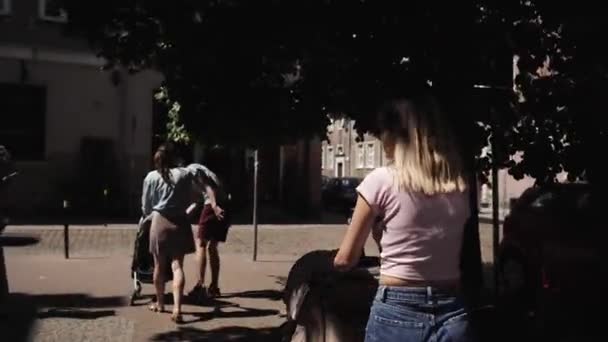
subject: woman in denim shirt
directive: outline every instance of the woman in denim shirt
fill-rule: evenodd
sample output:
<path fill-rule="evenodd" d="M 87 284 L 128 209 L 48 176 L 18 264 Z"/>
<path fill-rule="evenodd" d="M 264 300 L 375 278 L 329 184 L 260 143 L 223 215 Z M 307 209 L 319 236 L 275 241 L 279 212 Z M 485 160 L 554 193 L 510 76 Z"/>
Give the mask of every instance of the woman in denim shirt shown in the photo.
<path fill-rule="evenodd" d="M 390 165 L 376 169 L 367 176 L 357 189 L 359 195 L 350 225 L 334 261 L 334 266 L 339 270 L 347 270 L 355 266 L 376 219 L 381 220 L 380 229 L 375 235 L 380 237 L 381 252 L 380 285 L 370 312 L 366 330 L 366 341 L 473 341 L 467 311 L 462 301 L 461 278 L 459 264 L 465 224 L 471 213 L 462 152 L 455 133 L 434 98 L 427 94 L 415 97 L 395 97 L 383 106 L 378 116 L 381 141 Z"/>
<path fill-rule="evenodd" d="M 144 217 L 151 217 L 150 238 L 150 252 L 154 257 L 154 280 L 157 302 L 150 306 L 150 310 L 157 312 L 164 312 L 164 294 L 166 267 L 171 267 L 173 274 L 173 290 L 174 304 L 171 319 L 178 323 L 182 323 L 181 307 L 185 278 L 183 268 L 183 262 L 185 254 L 193 253 L 195 249 L 191 225 L 186 214 L 186 210 L 190 204 L 193 192 L 196 188 L 196 175 L 186 168 L 178 167 L 172 167 L 172 159 L 167 147 L 161 146 L 154 155 L 155 170 L 148 173 L 143 182 L 142 211 Z"/>

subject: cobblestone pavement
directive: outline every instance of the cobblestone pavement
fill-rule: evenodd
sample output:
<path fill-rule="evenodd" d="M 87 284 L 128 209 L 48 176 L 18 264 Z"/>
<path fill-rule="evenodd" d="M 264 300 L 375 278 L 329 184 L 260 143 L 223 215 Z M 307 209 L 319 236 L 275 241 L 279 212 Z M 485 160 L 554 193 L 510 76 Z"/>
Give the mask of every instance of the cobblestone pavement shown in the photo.
<path fill-rule="evenodd" d="M 135 329 L 135 322 L 119 317 L 103 317 L 93 320 L 85 320 L 66 318 L 52 318 L 42 319 L 35 325 L 31 337 L 31 341 L 50 342 L 77 341 L 100 342 L 112 341 L 121 342 L 132 342 Z"/>
<path fill-rule="evenodd" d="M 222 259 L 221 298 L 205 306 L 186 305 L 183 309 L 186 324 L 178 326 L 170 322 L 168 314 L 149 313 L 146 306 L 152 291 L 152 285 L 144 284 L 144 293 L 147 297 L 138 301 L 136 306 L 128 306 L 127 299 L 133 288 L 129 274 L 136 225 L 112 225 L 108 226 L 70 226 L 70 260 L 63 259 L 63 226 L 20 226 L 7 228 L 6 235 L 27 235 L 39 237 L 38 245 L 5 249 L 12 304 L 7 312 L 0 309 L 0 325 L 4 342 L 5 332 L 9 332 L 7 341 L 205 341 L 276 341 L 276 328 L 284 322 L 284 305 L 281 300 L 282 284 L 292 264 L 301 255 L 314 249 L 334 249 L 339 245 L 345 230 L 344 225 L 325 225 L 259 226 L 259 255 L 257 263 L 252 261 L 253 232 L 250 226 L 236 226 L 230 231 L 227 243 L 221 246 Z M 491 261 L 491 227 L 483 224 L 480 228 L 484 260 Z M 186 277 L 186 290 L 190 289 L 195 279 L 195 264 L 192 256 L 188 256 L 185 263 Z M 374 254 L 376 250 L 371 240 L 366 247 L 366 253 Z"/>
<path fill-rule="evenodd" d="M 258 236 L 258 250 L 261 254 L 298 256 L 314 249 L 333 249 L 338 247 L 345 232 L 346 225 L 260 225 Z M 132 252 L 136 231 L 136 225 L 111 225 L 107 226 L 69 226 L 70 252 L 71 256 L 104 255 L 122 255 Z M 40 238 L 40 244 L 19 248 L 14 252 L 30 254 L 63 254 L 64 243 L 63 226 L 16 226 L 7 228 L 6 235 L 28 235 Z M 253 250 L 253 228 L 248 225 L 237 225 L 230 230 L 227 243 L 221 246 L 223 252 L 228 253 L 251 255 Z M 480 224 L 480 235 L 482 246 L 482 255 L 484 262 L 492 262 L 492 229 L 490 224 Z M 373 255 L 377 249 L 370 238 L 366 247 L 366 251 Z"/>

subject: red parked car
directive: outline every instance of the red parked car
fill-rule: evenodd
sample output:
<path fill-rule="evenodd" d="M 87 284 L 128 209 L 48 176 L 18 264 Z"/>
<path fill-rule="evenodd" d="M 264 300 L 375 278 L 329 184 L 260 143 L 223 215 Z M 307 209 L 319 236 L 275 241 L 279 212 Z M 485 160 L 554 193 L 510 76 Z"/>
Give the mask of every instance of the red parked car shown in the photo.
<path fill-rule="evenodd" d="M 499 298 L 504 306 L 516 313 L 525 314 L 546 331 L 553 322 L 561 327 L 552 331 L 556 334 L 563 336 L 570 334 L 564 330 L 576 330 L 575 334 L 585 334 L 596 315 L 589 313 L 594 309 L 589 306 L 604 300 L 606 267 L 605 263 L 607 236 L 606 225 L 600 216 L 599 201 L 590 184 L 584 183 L 569 183 L 528 188 L 515 203 L 510 213 L 505 219 L 498 265 L 498 274 Z M 584 323 L 584 327 L 573 323 Z"/>

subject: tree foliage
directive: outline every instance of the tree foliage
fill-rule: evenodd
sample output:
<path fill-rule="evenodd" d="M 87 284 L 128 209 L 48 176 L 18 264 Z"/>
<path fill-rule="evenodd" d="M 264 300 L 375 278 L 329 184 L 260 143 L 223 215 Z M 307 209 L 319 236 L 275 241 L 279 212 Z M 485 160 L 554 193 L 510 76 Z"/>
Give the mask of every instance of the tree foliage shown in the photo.
<path fill-rule="evenodd" d="M 501 144 L 506 146 L 510 156 L 517 151 L 522 152 L 522 159 L 517 163 L 504 158 L 500 162 L 510 167 L 510 172 L 517 178 L 529 175 L 541 182 L 553 181 L 557 173 L 566 172 L 570 180 L 582 179 L 597 176 L 601 171 L 599 158 L 593 151 L 608 144 L 606 133 L 608 126 L 602 103 L 603 95 L 608 88 L 607 50 L 599 48 L 599 44 L 608 32 L 608 24 L 602 18 L 600 4 L 591 2 L 561 3 L 551 1 L 538 0 L 533 1 L 523 1 L 516 7 L 508 2 L 488 1 L 483 4 L 486 24 L 497 27 L 507 33 L 513 54 L 518 56 L 517 67 L 519 73 L 516 79 L 517 97 L 512 100 L 513 115 L 501 127 Z"/>
<path fill-rule="evenodd" d="M 165 77 L 163 91 L 159 96 L 173 117 L 179 119 L 197 139 L 210 143 L 231 143 L 245 145 L 284 142 L 294 138 L 325 134 L 328 114 L 345 114 L 354 118 L 362 131 L 374 129 L 373 114 L 378 101 L 395 89 L 407 88 L 407 84 L 429 83 L 443 100 L 472 149 L 479 153 L 492 133 L 503 154 L 478 156 L 478 167 L 482 175 L 487 173 L 491 161 L 509 169 L 515 177 L 530 175 L 541 181 L 552 181 L 557 173 L 565 170 L 575 178 L 580 177 L 594 163 L 583 153 L 605 139 L 606 122 L 599 103 L 606 81 L 606 56 L 595 49 L 607 30 L 602 19 L 581 3 L 565 5 L 547 1 L 506 1 L 481 0 L 453 3 L 434 1 L 259 0 L 255 1 L 223 0 L 192 1 L 126 0 L 87 1 L 63 0 L 70 17 L 68 32 L 88 37 L 95 50 L 109 62 L 108 68 L 123 66 L 134 72 L 149 68 L 159 70 Z M 518 55 L 517 93 L 512 91 L 512 55 Z M 177 138 L 184 139 L 184 127 L 176 125 Z M 523 152 L 521 161 L 513 159 L 515 152 Z M 477 83 L 491 87 L 474 88 Z"/>

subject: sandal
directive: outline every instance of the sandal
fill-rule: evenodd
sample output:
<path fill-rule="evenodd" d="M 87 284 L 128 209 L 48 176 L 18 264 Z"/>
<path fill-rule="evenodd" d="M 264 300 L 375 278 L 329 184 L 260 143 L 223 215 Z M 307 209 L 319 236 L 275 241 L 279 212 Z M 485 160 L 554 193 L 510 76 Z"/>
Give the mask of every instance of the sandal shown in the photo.
<path fill-rule="evenodd" d="M 148 307 L 150 311 L 160 313 L 164 312 L 164 308 L 160 307 L 158 303 L 153 303 Z"/>
<path fill-rule="evenodd" d="M 175 322 L 177 324 L 183 324 L 184 322 L 183 318 L 181 313 L 179 313 L 173 312 L 171 315 L 171 321 Z"/>

